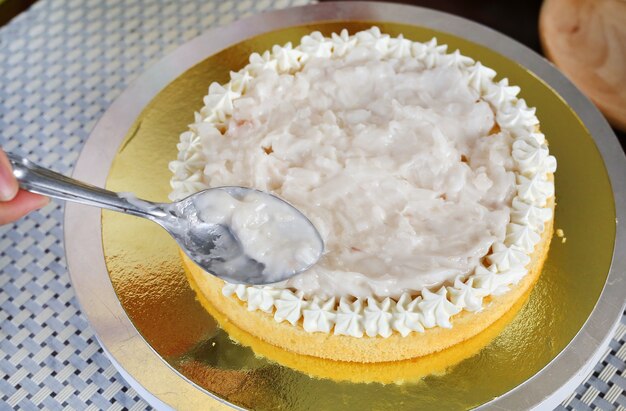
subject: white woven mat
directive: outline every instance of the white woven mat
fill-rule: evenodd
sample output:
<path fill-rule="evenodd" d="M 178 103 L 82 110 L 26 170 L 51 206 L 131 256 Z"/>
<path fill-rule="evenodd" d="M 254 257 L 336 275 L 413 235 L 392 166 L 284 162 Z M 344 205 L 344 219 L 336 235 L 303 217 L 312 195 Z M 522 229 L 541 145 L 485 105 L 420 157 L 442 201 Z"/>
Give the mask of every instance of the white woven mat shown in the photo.
<path fill-rule="evenodd" d="M 238 1 L 196 0 L 181 2 L 118 0 L 42 0 L 0 30 L 0 145 L 5 150 L 18 152 L 43 165 L 65 173 L 71 171 L 82 145 L 96 121 L 127 85 L 148 67 L 174 48 L 208 29 L 260 11 L 308 3 L 310 0 L 284 0 Z M 50 409 L 139 410 L 149 407 L 120 376 L 103 353 L 79 308 L 69 281 L 62 244 L 62 206 L 57 202 L 13 225 L 0 227 L 0 409 Z M 606 354 L 585 383 L 577 388 L 559 409 L 626 409 L 625 346 L 626 319 L 622 323 Z"/>

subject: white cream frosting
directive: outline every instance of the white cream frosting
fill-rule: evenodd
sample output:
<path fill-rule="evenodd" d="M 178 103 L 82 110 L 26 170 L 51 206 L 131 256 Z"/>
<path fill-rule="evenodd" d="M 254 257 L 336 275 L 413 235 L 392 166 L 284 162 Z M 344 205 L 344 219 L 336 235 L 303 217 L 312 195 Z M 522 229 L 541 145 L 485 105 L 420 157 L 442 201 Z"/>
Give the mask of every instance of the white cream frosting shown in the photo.
<path fill-rule="evenodd" d="M 328 299 L 327 301 L 323 302 L 315 296 L 308 306 L 308 307 L 303 310 L 303 328 L 308 332 L 321 332 L 330 333 L 335 323 L 336 319 L 335 306 L 336 308 L 335 298 Z M 286 289 L 284 292 L 288 292 Z"/>
<path fill-rule="evenodd" d="M 499 271 L 508 271 L 511 267 L 526 266 L 530 261 L 530 256 L 523 250 L 515 246 L 516 245 L 507 246 L 502 243 L 498 242 L 492 246 L 492 252 L 487 256 L 487 260 L 496 266 Z"/>
<path fill-rule="evenodd" d="M 479 62 L 474 65 L 469 67 L 466 69 L 468 85 L 481 94 L 487 92 L 495 77 L 496 73 L 494 70 L 484 66 Z"/>
<path fill-rule="evenodd" d="M 187 132 L 181 134 L 178 159 L 170 164 L 174 200 L 213 185 L 245 185 L 274 192 L 298 207 L 315 223 L 330 251 L 315 268 L 279 286 L 254 287 L 226 284 L 222 292 L 246 302 L 248 309 L 272 313 L 277 322 L 286 321 L 309 332 L 321 332 L 358 337 L 387 337 L 396 331 L 404 336 L 431 327 L 452 327 L 451 317 L 462 310 L 480 311 L 484 296 L 503 294 L 526 274 L 526 266 L 545 223 L 553 216 L 546 200 L 554 195 L 554 185 L 546 176 L 556 170 L 556 160 L 550 155 L 543 134 L 537 132 L 536 112 L 517 96 L 521 90 L 504 79 L 494 82 L 496 72 L 457 51 L 446 55 L 447 47 L 434 39 L 425 43 L 413 42 L 400 36 L 394 39 L 375 28 L 350 36 L 346 30 L 327 38 L 317 32 L 303 37 L 299 46 L 274 46 L 271 52 L 253 53 L 247 66 L 232 74 L 228 85 L 211 84 L 204 106 Z M 495 121 L 500 129 L 489 135 Z M 336 233 L 353 232 L 349 239 Z"/>
<path fill-rule="evenodd" d="M 528 225 L 524 225 L 513 223 L 507 224 L 507 232 L 505 240 L 505 245 L 513 245 L 518 247 L 527 253 L 531 253 L 534 249 L 535 245 L 540 241 L 540 235 L 530 227 Z"/>
<path fill-rule="evenodd" d="M 242 301 L 247 301 L 248 289 L 249 287 L 243 284 L 237 284 L 225 283 L 224 288 L 223 286 L 222 292 L 226 297 L 230 297 L 234 294 Z"/>
<path fill-rule="evenodd" d="M 507 277 L 499 275 L 496 267 L 493 265 L 489 267 L 478 266 L 476 270 L 473 277 L 472 277 L 477 288 L 483 291 L 488 295 L 500 295 L 509 290 L 507 282 L 506 284 Z"/>
<path fill-rule="evenodd" d="M 545 206 L 548 199 L 554 196 L 554 186 L 552 182 L 546 179 L 546 177 L 536 173 L 533 177 L 527 177 L 523 175 L 517 175 L 518 191 L 518 197 L 523 200 L 529 203 Z"/>
<path fill-rule="evenodd" d="M 462 308 L 457 306 L 448 300 L 447 290 L 444 286 L 436 293 L 430 291 L 426 288 L 422 290 L 422 300 L 417 304 L 423 314 L 423 324 L 425 328 L 431 328 L 437 326 L 444 328 L 451 328 L 452 326 L 449 318 L 461 311 Z"/>
<path fill-rule="evenodd" d="M 489 294 L 486 290 L 474 287 L 474 277 L 469 277 L 466 281 L 462 281 L 460 277 L 456 277 L 453 287 L 447 287 L 450 301 L 452 303 L 456 306 L 471 312 L 476 312 L 482 310 L 482 302 L 484 297 Z"/>
<path fill-rule="evenodd" d="M 481 96 L 493 106 L 500 110 L 505 108 L 508 105 L 513 103 L 517 98 L 516 96 L 520 93 L 520 88 L 516 86 L 509 86 L 508 79 L 505 78 L 496 83 L 488 83 L 486 90 Z"/>
<path fill-rule="evenodd" d="M 270 313 L 273 311 L 277 297 L 281 294 L 281 290 L 277 290 L 270 287 L 258 287 L 255 286 L 247 288 L 247 307 L 249 311 L 259 310 Z"/>
<path fill-rule="evenodd" d="M 504 105 L 496 112 L 496 120 L 500 127 L 505 129 L 515 136 L 523 136 L 529 134 L 539 122 L 535 114 L 535 108 L 528 108 L 524 100 L 520 99 L 515 102 L 516 103 Z"/>
<path fill-rule="evenodd" d="M 303 311 L 309 304 L 306 300 L 305 302 L 302 292 L 294 293 L 287 290 L 283 290 L 278 298 L 273 302 L 276 309 L 274 313 L 274 319 L 278 322 L 287 321 L 293 325 L 297 323 L 301 317 Z"/>
<path fill-rule="evenodd" d="M 532 176 L 537 175 L 544 177 L 549 173 L 554 173 L 556 169 L 556 159 L 552 156 L 550 156 L 548 148 L 545 144 L 545 137 L 540 133 L 529 133 L 528 137 L 521 138 L 513 142 L 512 155 L 517 164 L 520 173 L 526 176 Z"/>
<path fill-rule="evenodd" d="M 336 311 L 334 334 L 339 335 L 347 335 L 359 338 L 363 336 L 364 328 L 364 317 L 363 302 L 360 298 L 352 302 L 351 303 L 347 297 L 342 297 Z"/>
<path fill-rule="evenodd" d="M 544 224 L 552 218 L 552 210 L 549 208 L 544 208 L 538 205 L 525 202 L 518 197 L 515 197 L 512 202 L 511 222 L 514 223 L 528 226 L 539 233 L 543 232 Z"/>
<path fill-rule="evenodd" d="M 367 305 L 364 311 L 364 325 L 367 336 L 373 337 L 379 335 L 383 337 L 388 337 L 392 334 L 391 321 L 393 317 L 392 308 L 396 304 L 389 297 L 385 298 L 382 302 L 378 302 L 375 298 L 371 297 L 367 299 Z"/>
<path fill-rule="evenodd" d="M 407 292 L 401 295 L 396 304 L 395 309 L 392 313 L 392 328 L 397 331 L 404 337 L 414 331 L 421 332 L 425 331 L 423 323 L 425 321 L 422 313 L 418 306 L 422 299 L 421 297 L 413 298 Z"/>

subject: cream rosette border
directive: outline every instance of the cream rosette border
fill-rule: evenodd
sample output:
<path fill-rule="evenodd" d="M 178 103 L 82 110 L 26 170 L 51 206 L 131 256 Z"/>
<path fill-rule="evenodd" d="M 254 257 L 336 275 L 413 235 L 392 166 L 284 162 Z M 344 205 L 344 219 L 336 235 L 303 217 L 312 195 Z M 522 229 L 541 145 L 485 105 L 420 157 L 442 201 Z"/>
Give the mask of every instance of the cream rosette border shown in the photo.
<path fill-rule="evenodd" d="M 286 321 L 295 326 L 301 325 L 306 332 L 320 332 L 357 337 L 389 337 L 395 331 L 403 336 L 435 327 L 452 328 L 451 317 L 463 310 L 474 312 L 482 310 L 484 297 L 504 294 L 527 274 L 526 266 L 547 222 L 553 217 L 547 201 L 554 196 L 554 184 L 550 176 L 556 171 L 556 159 L 550 155 L 544 135 L 539 131 L 535 108 L 528 107 L 524 99 L 517 98 L 520 88 L 509 84 L 506 78 L 495 83 L 496 72 L 459 52 L 447 53 L 447 46 L 438 44 L 436 38 L 424 43 L 411 41 L 400 36 L 393 38 L 373 28 L 351 35 L 345 30 L 328 38 L 317 32 L 304 36 L 297 48 L 288 43 L 282 47 L 277 45 L 262 54 L 253 53 L 244 69 L 230 73 L 231 80 L 226 84 L 212 83 L 204 100 L 205 106 L 195 115 L 194 122 L 180 137 L 177 160 L 171 162 L 169 167 L 173 174 L 171 200 L 178 200 L 206 188 L 203 171 L 207 161 L 203 153 L 203 136 L 224 131 L 227 119 L 232 115 L 233 101 L 242 96 L 251 80 L 262 71 L 269 69 L 282 74 L 299 71 L 310 56 L 331 58 L 343 56 L 346 51 L 359 45 L 375 47 L 387 58 L 412 57 L 420 61 L 426 69 L 441 65 L 454 65 L 461 71 L 469 84 L 494 110 L 499 128 L 513 136 L 512 155 L 515 167 L 517 194 L 512 201 L 511 220 L 507 226 L 505 241 L 493 244 L 491 253 L 483 257 L 482 263 L 471 275 L 457 277 L 452 286 L 441 286 L 438 290 L 423 289 L 413 295 L 406 293 L 397 299 L 357 298 L 306 299 L 300 292 L 275 289 L 270 286 L 253 286 L 224 284 L 222 294 L 244 301 L 249 311 L 259 310 L 271 314 L 278 323 Z"/>

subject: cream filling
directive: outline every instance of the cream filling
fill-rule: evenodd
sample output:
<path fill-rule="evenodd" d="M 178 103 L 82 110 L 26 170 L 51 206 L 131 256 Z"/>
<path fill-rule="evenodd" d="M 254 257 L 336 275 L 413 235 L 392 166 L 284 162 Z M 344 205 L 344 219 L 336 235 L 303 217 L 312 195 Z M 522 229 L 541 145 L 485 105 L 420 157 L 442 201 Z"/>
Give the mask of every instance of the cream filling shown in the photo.
<path fill-rule="evenodd" d="M 239 242 L 242 253 L 241 257 L 226 260 L 221 266 L 223 271 L 236 275 L 237 268 L 241 267 L 239 259 L 249 257 L 264 265 L 263 273 L 268 282 L 277 281 L 283 278 L 284 273 L 298 271 L 315 263 L 320 253 L 320 244 L 313 228 L 298 212 L 283 201 L 256 191 L 250 191 L 241 198 L 236 198 L 225 191 L 217 189 L 209 191 L 194 200 L 194 205 L 197 210 L 199 219 L 208 224 L 226 226 Z"/>
<path fill-rule="evenodd" d="M 293 203 L 311 219 L 323 235 L 328 252 L 314 268 L 285 283 L 268 287 L 224 286 L 224 293 L 247 301 L 248 309 L 273 312 L 277 321 L 301 322 L 305 330 L 357 336 L 388 336 L 393 330 L 404 334 L 436 326 L 451 327 L 450 317 L 462 309 L 479 311 L 484 296 L 503 292 L 525 275 L 524 266 L 544 224 L 552 215 L 545 202 L 553 193 L 553 184 L 546 178 L 557 166 L 548 152 L 543 135 L 533 132 L 539 120 L 523 100 L 515 98 L 519 90 L 505 80 L 494 84 L 495 72 L 456 52 L 448 55 L 436 42 L 417 43 L 384 35 L 375 28 L 349 36 L 346 31 L 326 39 L 318 33 L 303 37 L 301 47 L 274 47 L 272 53 L 252 54 L 249 65 L 231 76 L 231 82 L 225 86 L 213 84 L 195 123 L 181 137 L 178 160 L 170 163 L 174 200 L 208 186 L 245 185 L 271 191 Z M 501 131 L 488 135 L 494 124 L 494 114 Z"/>

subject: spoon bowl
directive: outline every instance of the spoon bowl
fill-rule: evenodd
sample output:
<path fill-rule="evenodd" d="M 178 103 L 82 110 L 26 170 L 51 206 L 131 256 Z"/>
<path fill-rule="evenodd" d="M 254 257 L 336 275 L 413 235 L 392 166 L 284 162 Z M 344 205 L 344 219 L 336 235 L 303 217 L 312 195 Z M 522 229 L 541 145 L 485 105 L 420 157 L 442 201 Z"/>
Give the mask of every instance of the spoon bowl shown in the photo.
<path fill-rule="evenodd" d="M 175 239 L 187 255 L 197 264 L 207 271 L 230 282 L 257 285 L 282 281 L 308 269 L 321 257 L 323 250 L 323 240 L 309 219 L 293 206 L 276 196 L 254 189 L 237 186 L 227 186 L 208 189 L 194 194 L 178 202 L 165 205 L 172 215 L 177 216 L 172 220 L 168 220 L 162 225 Z M 224 209 L 214 205 L 225 198 L 231 203 L 244 203 L 252 201 L 255 207 L 246 217 L 255 217 L 264 210 L 254 210 L 259 204 L 272 206 L 272 211 L 282 216 L 292 217 L 278 232 L 270 233 L 285 236 L 280 243 L 287 248 L 287 253 L 297 254 L 303 246 L 307 251 L 307 258 L 288 259 L 284 248 L 280 250 L 273 249 L 274 255 L 270 255 L 266 252 L 251 254 L 251 245 L 241 233 L 241 228 L 235 221 L 215 221 L 221 219 Z M 272 241 L 272 238 L 261 238 L 266 241 Z M 290 259 L 290 264 L 280 264 Z M 282 259 L 277 265 L 276 258 Z M 216 218 L 212 213 L 219 214 Z"/>

